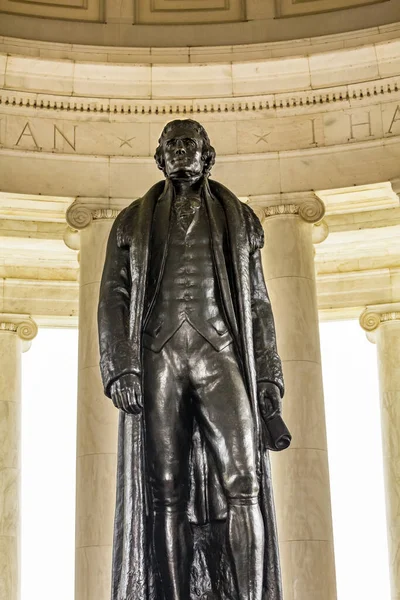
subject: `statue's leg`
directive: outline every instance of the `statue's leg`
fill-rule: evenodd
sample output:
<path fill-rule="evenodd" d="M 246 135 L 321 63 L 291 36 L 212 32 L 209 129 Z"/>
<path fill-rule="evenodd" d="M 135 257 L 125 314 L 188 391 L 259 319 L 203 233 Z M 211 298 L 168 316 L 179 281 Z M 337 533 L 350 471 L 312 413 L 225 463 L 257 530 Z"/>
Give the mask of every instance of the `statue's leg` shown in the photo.
<path fill-rule="evenodd" d="M 199 338 L 198 351 L 190 357 L 192 385 L 195 392 L 194 403 L 195 413 L 217 465 L 228 503 L 227 542 L 238 592 L 239 600 L 261 600 L 263 581 L 264 535 L 264 525 L 259 504 L 259 485 L 257 476 L 255 427 L 250 402 L 232 344 L 217 353 L 207 342 Z"/>
<path fill-rule="evenodd" d="M 162 589 L 158 591 L 158 598 L 168 600 L 189 600 L 190 574 L 193 551 L 192 535 L 187 515 L 188 485 L 188 466 L 192 426 L 190 404 L 186 397 L 184 381 L 182 359 L 174 350 L 175 335 L 158 354 L 146 349 L 144 356 L 144 384 L 146 439 L 147 475 L 151 491 L 153 514 L 153 543 Z"/>

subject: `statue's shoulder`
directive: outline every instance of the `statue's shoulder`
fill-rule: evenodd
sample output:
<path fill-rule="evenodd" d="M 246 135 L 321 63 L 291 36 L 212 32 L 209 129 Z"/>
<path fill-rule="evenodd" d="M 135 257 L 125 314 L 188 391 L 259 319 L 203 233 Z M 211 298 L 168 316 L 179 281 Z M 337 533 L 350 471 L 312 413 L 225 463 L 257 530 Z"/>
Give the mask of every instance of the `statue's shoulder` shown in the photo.
<path fill-rule="evenodd" d="M 131 242 L 135 224 L 138 218 L 141 207 L 148 202 L 154 202 L 159 197 L 163 190 L 165 185 L 165 181 L 160 181 L 149 189 L 147 193 L 143 196 L 138 198 L 120 212 L 116 219 L 115 223 L 117 242 L 119 246 L 123 246 L 130 245 Z"/>
<path fill-rule="evenodd" d="M 222 184 L 213 180 L 209 180 L 210 187 L 211 191 L 217 198 L 228 199 L 230 203 L 234 203 L 237 207 L 242 215 L 247 234 L 249 241 L 251 254 L 258 249 L 261 249 L 264 245 L 264 234 L 262 226 L 257 216 L 251 208 L 251 207 L 241 201 L 234 195 L 232 191 L 227 188 Z"/>
<path fill-rule="evenodd" d="M 264 246 L 264 232 L 261 223 L 259 219 L 255 213 L 249 205 L 243 203 L 243 212 L 245 219 L 249 238 L 250 248 L 252 253 Z"/>
<path fill-rule="evenodd" d="M 138 210 L 141 204 L 142 198 L 138 198 L 120 212 L 116 218 L 114 225 L 115 234 L 116 234 L 117 243 L 119 247 L 130 245 L 132 237 L 132 224 L 134 221 Z"/>

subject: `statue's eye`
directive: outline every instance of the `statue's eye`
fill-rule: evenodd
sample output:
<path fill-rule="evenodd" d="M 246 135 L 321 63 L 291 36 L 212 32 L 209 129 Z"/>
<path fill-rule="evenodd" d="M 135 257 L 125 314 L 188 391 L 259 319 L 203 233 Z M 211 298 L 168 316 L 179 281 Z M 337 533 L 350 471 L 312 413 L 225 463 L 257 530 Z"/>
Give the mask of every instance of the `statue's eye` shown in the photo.
<path fill-rule="evenodd" d="M 171 148 L 174 144 L 175 140 L 171 139 L 166 142 L 166 146 L 167 148 Z"/>
<path fill-rule="evenodd" d="M 189 146 L 193 148 L 194 147 L 196 147 L 196 143 L 194 139 L 190 138 L 186 138 L 185 141 L 185 143 Z"/>

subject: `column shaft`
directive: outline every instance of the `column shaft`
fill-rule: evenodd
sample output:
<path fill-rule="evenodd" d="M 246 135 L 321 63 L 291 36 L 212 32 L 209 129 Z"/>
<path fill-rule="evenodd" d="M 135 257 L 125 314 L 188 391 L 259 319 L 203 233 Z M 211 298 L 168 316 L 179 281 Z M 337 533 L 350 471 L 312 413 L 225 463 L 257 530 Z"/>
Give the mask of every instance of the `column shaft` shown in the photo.
<path fill-rule="evenodd" d="M 18 600 L 20 596 L 20 460 L 20 423 L 21 401 L 21 340 L 16 333 L 16 327 L 6 322 L 10 329 L 0 331 L 0 474 L 0 597 L 9 600 Z"/>
<path fill-rule="evenodd" d="M 376 338 L 378 354 L 382 423 L 385 487 L 390 568 L 391 586 L 391 600 L 400 600 L 400 369 L 399 365 L 400 349 L 400 312 L 397 320 L 383 321 L 378 328 Z"/>
<path fill-rule="evenodd" d="M 291 449 L 273 456 L 273 474 L 285 600 L 336 600 L 336 589 L 327 446 L 320 351 L 317 303 L 311 223 L 305 221 L 297 214 L 276 214 L 264 220 L 265 244 L 263 251 L 263 263 L 266 282 L 272 305 L 276 326 L 278 351 L 282 359 L 286 390 L 283 406 L 284 416 L 293 437 Z"/>
<path fill-rule="evenodd" d="M 106 244 L 112 223 L 112 219 L 100 218 L 91 222 L 80 234 L 79 350 L 77 437 L 76 559 L 76 575 L 75 596 L 76 600 L 109 600 L 111 585 L 112 536 L 115 501 L 117 430 L 118 411 L 114 407 L 111 401 L 104 396 L 100 377 L 97 320 L 97 310 L 100 282 L 104 261 Z"/>

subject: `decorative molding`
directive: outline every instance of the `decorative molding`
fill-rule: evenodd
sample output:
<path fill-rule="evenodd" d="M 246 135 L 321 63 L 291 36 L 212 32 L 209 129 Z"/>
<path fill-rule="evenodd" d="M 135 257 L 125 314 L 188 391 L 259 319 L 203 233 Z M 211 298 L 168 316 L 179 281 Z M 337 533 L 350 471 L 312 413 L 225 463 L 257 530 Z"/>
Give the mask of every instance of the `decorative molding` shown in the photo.
<path fill-rule="evenodd" d="M 317 223 L 322 220 L 325 214 L 325 207 L 323 202 L 315 195 L 313 195 L 299 204 L 299 213 L 302 218 L 307 222 L 312 223 Z"/>
<path fill-rule="evenodd" d="M 367 308 L 361 315 L 359 319 L 360 324 L 363 329 L 367 332 L 371 332 L 377 329 L 381 322 L 381 315 L 374 312 L 370 312 Z"/>
<path fill-rule="evenodd" d="M 282 205 L 271 206 L 264 209 L 264 219 L 272 216 L 289 215 L 298 215 L 300 207 L 296 204 L 280 204 Z"/>
<path fill-rule="evenodd" d="M 120 211 L 115 209 L 97 209 L 92 212 L 93 218 L 93 220 L 114 219 L 117 217 Z"/>
<path fill-rule="evenodd" d="M 219 23 L 241 21 L 244 17 L 245 11 L 245 5 L 244 0 L 185 0 L 183 3 L 182 0 L 136 0 L 136 14 L 137 22 L 141 24 L 170 24 L 187 25 L 191 23 L 202 24 L 211 22 L 217 22 Z"/>
<path fill-rule="evenodd" d="M 50 6 L 60 8 L 70 8 L 87 9 L 88 5 L 88 0 L 10 0 L 14 3 L 17 4 L 38 5 L 36 4 Z"/>
<path fill-rule="evenodd" d="M 87 227 L 94 221 L 101 220 L 110 220 L 116 218 L 120 211 L 116 209 L 100 208 L 100 209 L 88 207 L 76 200 L 68 208 L 66 212 L 66 220 L 69 226 L 73 231 L 85 229 Z M 67 246 L 70 247 L 69 243 L 73 244 L 76 242 L 72 239 L 72 235 L 67 231 L 64 240 Z"/>
<path fill-rule="evenodd" d="M 104 0 L 8 0 L 0 0 L 0 13 L 4 12 L 18 15 L 21 17 L 35 17 L 54 18 L 81 21 L 95 22 L 100 23 L 104 12 Z"/>
<path fill-rule="evenodd" d="M 9 332 L 16 333 L 22 342 L 22 351 L 25 352 L 30 348 L 31 342 L 36 336 L 38 331 L 38 327 L 35 321 L 33 321 L 28 315 L 4 314 L 0 314 L 0 332 Z"/>
<path fill-rule="evenodd" d="M 376 333 L 381 324 L 393 321 L 400 321 L 400 303 L 392 303 L 390 304 L 385 304 L 367 307 L 361 315 L 359 319 L 360 325 L 367 333 L 367 337 L 372 343 L 376 343 Z"/>
<path fill-rule="evenodd" d="M 381 322 L 385 322 L 395 320 L 400 320 L 400 311 L 394 311 L 396 312 L 391 312 L 382 314 L 381 317 Z"/>
<path fill-rule="evenodd" d="M 76 201 L 75 200 L 68 208 L 66 212 L 66 220 L 68 224 L 72 229 L 77 230 L 85 229 L 86 227 L 90 225 L 93 219 L 93 211 Z"/>
<path fill-rule="evenodd" d="M 13 332 L 17 332 L 17 325 L 13 323 L 8 322 L 4 322 L 0 321 L 0 331 L 6 331 Z"/>
<path fill-rule="evenodd" d="M 273 217 L 287 215 L 298 215 L 305 221 L 309 223 L 317 223 L 321 221 L 325 214 L 325 208 L 324 204 L 315 194 L 311 195 L 306 193 L 301 193 L 297 194 L 286 194 L 281 197 L 286 199 L 293 198 L 297 202 L 287 202 L 279 204 L 274 204 L 269 206 L 263 207 L 256 205 L 257 209 L 264 208 L 263 218 Z"/>
<path fill-rule="evenodd" d="M 185 0 L 184 4 L 182 0 L 150 0 L 151 12 L 173 12 L 186 13 L 186 11 L 191 11 L 195 10 L 201 12 L 219 10 L 229 10 L 230 6 L 230 0 Z M 149 0 L 143 0 L 147 2 Z"/>
<path fill-rule="evenodd" d="M 362 100 L 364 108 L 366 99 L 382 98 L 400 91 L 400 81 L 397 77 L 375 81 L 318 90 L 291 91 L 287 93 L 260 94 L 252 96 L 238 96 L 231 99 L 223 98 L 206 98 L 197 101 L 177 99 L 170 101 L 166 100 L 110 98 L 89 98 L 82 96 L 59 96 L 49 93 L 39 93 L 6 89 L 0 90 L 0 105 L 17 108 L 27 107 L 45 111 L 70 111 L 84 113 L 103 113 L 135 115 L 189 115 L 209 113 L 254 112 L 264 112 L 303 108 L 308 113 L 311 106 L 319 108 L 323 105 L 331 105 Z"/>
<path fill-rule="evenodd" d="M 287 17 L 302 16 L 310 14 L 317 14 L 339 10 L 344 10 L 374 4 L 385 2 L 385 0 L 278 0 L 277 9 L 277 17 Z"/>

